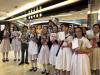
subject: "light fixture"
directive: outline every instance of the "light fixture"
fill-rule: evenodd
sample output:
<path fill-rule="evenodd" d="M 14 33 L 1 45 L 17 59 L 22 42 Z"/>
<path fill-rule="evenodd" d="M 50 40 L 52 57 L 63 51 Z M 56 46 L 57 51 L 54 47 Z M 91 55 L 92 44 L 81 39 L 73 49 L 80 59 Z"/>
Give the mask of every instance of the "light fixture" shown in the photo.
<path fill-rule="evenodd" d="M 42 9 L 42 6 L 39 6 L 39 10 Z"/>
<path fill-rule="evenodd" d="M 42 17 L 42 13 L 39 13 L 39 17 Z"/>
<path fill-rule="evenodd" d="M 36 18 L 34 14 L 33 16 L 35 18 Z"/>
<path fill-rule="evenodd" d="M 0 18 L 0 20 L 3 20 L 14 15 L 22 12 L 31 8 L 33 8 L 44 3 L 46 3 L 52 0 L 35 0 L 35 1 L 28 3 L 25 5 L 11 12 L 7 13 L 7 16 L 3 17 Z"/>
<path fill-rule="evenodd" d="M 80 1 L 81 0 L 67 0 L 69 1 L 65 1 L 51 6 L 44 8 L 40 10 L 38 10 L 34 12 L 20 16 L 15 18 L 9 20 L 14 20 L 26 17 L 27 16 L 39 13 L 50 10 L 54 9 L 67 5 Z"/>
<path fill-rule="evenodd" d="M 37 13 L 36 15 L 37 19 L 39 17 Z"/>

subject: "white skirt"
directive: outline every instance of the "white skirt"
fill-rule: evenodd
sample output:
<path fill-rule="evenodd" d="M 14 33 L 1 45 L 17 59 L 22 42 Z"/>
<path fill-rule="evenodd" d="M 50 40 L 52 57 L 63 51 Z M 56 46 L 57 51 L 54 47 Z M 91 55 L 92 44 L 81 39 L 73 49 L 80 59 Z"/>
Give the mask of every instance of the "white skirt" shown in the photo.
<path fill-rule="evenodd" d="M 62 64 L 63 66 L 63 58 L 62 60 L 63 52 L 61 47 L 59 51 L 59 52 L 56 58 L 55 68 L 59 70 L 62 70 L 63 69 Z"/>
<path fill-rule="evenodd" d="M 30 58 L 28 59 L 32 60 L 36 60 L 37 59 L 37 55 L 35 54 L 33 55 L 29 55 Z"/>
<path fill-rule="evenodd" d="M 29 41 L 28 52 L 29 55 L 34 55 L 38 54 L 38 47 L 36 43 L 32 41 Z"/>
<path fill-rule="evenodd" d="M 8 39 L 3 39 L 1 43 L 1 52 L 9 52 L 11 49 L 10 44 L 10 40 Z"/>
<path fill-rule="evenodd" d="M 98 70 L 96 69 L 100 70 L 100 48 L 93 48 L 92 51 L 93 51 L 90 57 L 91 59 L 91 66 L 92 70 Z"/>
<path fill-rule="evenodd" d="M 54 66 L 55 66 L 56 56 L 57 50 L 58 52 L 59 45 L 52 45 L 51 48 L 50 52 L 49 63 Z"/>
<path fill-rule="evenodd" d="M 49 47 L 46 45 L 42 45 L 40 52 L 38 56 L 38 63 L 41 64 L 49 64 Z"/>
<path fill-rule="evenodd" d="M 91 75 L 90 65 L 89 56 L 85 54 L 76 54 L 74 53 L 72 57 L 71 66 L 71 75 Z"/>
<path fill-rule="evenodd" d="M 12 50 L 16 51 L 20 51 L 21 49 L 21 42 L 17 39 L 13 39 L 12 42 Z"/>
<path fill-rule="evenodd" d="M 62 55 L 63 63 L 62 68 L 63 66 L 62 70 L 63 68 L 63 71 L 67 70 L 65 71 L 70 71 L 71 67 L 71 64 L 72 52 L 70 48 L 63 48 L 63 57 Z"/>

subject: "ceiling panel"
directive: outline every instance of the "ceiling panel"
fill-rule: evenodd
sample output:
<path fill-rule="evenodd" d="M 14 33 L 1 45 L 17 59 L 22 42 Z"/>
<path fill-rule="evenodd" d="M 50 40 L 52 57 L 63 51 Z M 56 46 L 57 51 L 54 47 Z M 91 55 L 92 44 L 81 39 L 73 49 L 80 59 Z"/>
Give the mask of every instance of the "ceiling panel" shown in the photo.
<path fill-rule="evenodd" d="M 0 17 L 4 15 L 6 15 L 6 13 L 8 13 L 12 11 L 17 9 L 18 8 L 30 2 L 34 1 L 36 0 L 0 0 Z"/>

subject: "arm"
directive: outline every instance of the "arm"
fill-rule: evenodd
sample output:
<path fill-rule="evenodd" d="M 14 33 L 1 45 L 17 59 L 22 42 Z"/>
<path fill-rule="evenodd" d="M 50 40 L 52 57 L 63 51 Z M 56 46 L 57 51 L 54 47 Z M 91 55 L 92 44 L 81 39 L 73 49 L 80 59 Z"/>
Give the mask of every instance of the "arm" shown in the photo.
<path fill-rule="evenodd" d="M 78 54 L 87 54 L 92 52 L 90 49 L 92 48 L 88 48 L 86 49 L 75 49 L 75 52 Z"/>

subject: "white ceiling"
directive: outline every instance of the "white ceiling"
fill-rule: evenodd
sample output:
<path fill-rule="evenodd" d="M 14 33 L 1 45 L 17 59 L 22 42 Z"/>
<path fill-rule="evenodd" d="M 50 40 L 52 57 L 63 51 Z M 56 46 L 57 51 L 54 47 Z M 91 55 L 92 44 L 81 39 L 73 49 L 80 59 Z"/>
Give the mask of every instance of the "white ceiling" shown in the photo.
<path fill-rule="evenodd" d="M 7 14 L 8 13 L 9 13 L 17 9 L 30 2 L 34 1 L 36 0 L 0 0 L 0 17 L 6 16 Z"/>

